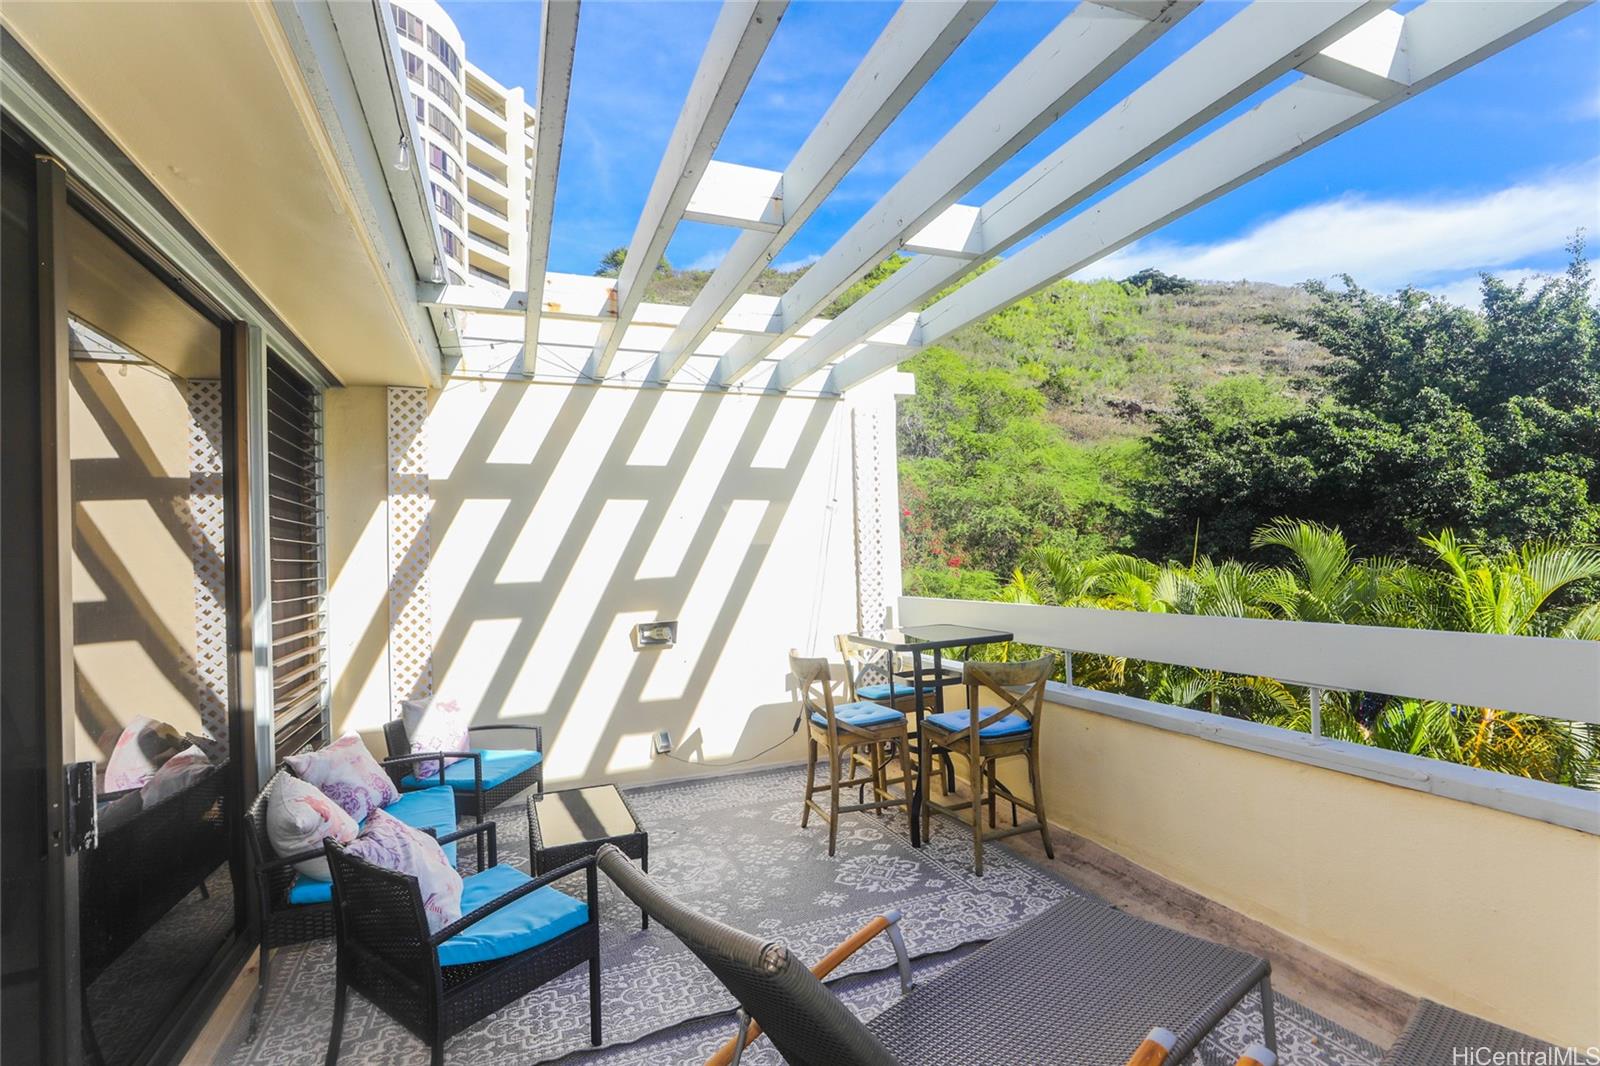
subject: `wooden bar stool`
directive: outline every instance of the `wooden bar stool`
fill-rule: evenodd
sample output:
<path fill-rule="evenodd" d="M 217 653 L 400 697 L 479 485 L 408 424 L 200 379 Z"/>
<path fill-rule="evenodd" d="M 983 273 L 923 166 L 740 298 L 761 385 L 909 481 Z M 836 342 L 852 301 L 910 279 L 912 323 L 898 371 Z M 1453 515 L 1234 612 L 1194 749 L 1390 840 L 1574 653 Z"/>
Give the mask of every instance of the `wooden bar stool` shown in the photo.
<path fill-rule="evenodd" d="M 1038 830 L 1048 857 L 1054 857 L 1042 793 L 1038 739 L 1045 684 L 1054 672 L 1055 656 L 1049 653 L 1040 659 L 1017 663 L 965 662 L 963 669 L 968 708 L 925 717 L 920 772 L 928 774 L 934 751 L 965 756 L 969 764 L 972 799 L 964 802 L 936 804 L 926 799 L 922 815 L 922 834 L 925 841 L 931 828 L 930 807 L 951 814 L 971 808 L 976 874 L 982 875 L 984 841 Z M 1008 801 L 1033 813 L 1035 820 L 995 830 L 994 804 L 1001 791 L 995 768 L 996 759 L 1019 755 L 1026 757 L 1031 789 L 1031 800 L 1024 800 L 1006 790 L 1003 794 Z M 981 706 L 980 694 L 985 687 L 998 695 L 1005 706 Z M 984 832 L 982 806 L 987 800 L 991 830 Z M 1021 687 L 1021 695 L 1013 695 L 1010 690 Z"/>
<path fill-rule="evenodd" d="M 801 826 L 806 827 L 812 809 L 829 821 L 829 857 L 835 854 L 839 813 L 906 806 L 910 828 L 911 767 L 907 753 L 907 728 L 904 712 L 865 700 L 834 704 L 832 669 L 826 658 L 806 658 L 791 650 L 789 658 L 792 673 L 800 690 L 803 710 L 808 722 L 808 766 Z M 892 779 L 873 771 L 882 765 L 884 744 L 897 744 L 901 775 Z M 847 806 L 840 805 L 840 789 L 849 787 L 872 788 L 874 800 Z M 829 761 L 829 781 L 820 784 L 815 780 L 818 752 L 825 744 Z M 823 790 L 829 793 L 829 807 L 825 809 L 812 798 Z M 888 792 L 889 785 L 901 784 L 905 796 L 897 799 Z M 856 754 L 863 748 L 869 749 L 864 767 Z M 842 775 L 847 762 L 850 772 L 848 779 Z M 858 777 L 858 769 L 865 769 L 869 776 Z"/>

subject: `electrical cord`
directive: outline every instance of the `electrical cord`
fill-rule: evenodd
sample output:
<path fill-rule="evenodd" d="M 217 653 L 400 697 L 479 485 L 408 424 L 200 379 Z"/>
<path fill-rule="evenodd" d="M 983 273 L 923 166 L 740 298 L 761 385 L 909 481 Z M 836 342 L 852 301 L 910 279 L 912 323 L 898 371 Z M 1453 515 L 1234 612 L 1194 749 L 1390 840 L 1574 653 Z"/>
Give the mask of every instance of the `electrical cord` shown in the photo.
<path fill-rule="evenodd" d="M 683 758 L 672 752 L 663 753 L 665 757 L 681 763 L 685 765 L 717 767 L 739 765 L 755 760 L 779 747 L 800 732 L 803 715 L 798 715 L 795 720 L 790 733 L 776 742 L 758 752 L 744 758 L 733 760 L 722 760 L 713 762 L 692 760 Z"/>

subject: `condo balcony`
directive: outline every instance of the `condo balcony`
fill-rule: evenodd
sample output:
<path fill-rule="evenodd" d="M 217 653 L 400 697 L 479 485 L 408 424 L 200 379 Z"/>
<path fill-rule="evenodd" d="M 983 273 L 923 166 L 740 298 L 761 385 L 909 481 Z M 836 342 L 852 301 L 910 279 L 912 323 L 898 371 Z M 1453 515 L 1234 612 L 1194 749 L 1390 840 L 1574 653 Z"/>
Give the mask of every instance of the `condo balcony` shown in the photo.
<path fill-rule="evenodd" d="M 287 4 L 12 4 L 0 11 L 4 165 L 5 839 L 6 1064 L 477 1062 L 1326 1066 L 1595 1061 L 1600 1035 L 1600 553 L 1575 532 L 1499 553 L 1439 537 L 1440 564 L 1305 550 L 1294 568 L 1218 563 L 1214 598 L 1197 593 L 1211 528 L 1170 496 L 1185 542 L 1177 562 L 1018 540 L 1012 584 L 974 581 L 953 537 L 924 525 L 930 458 L 974 542 L 1051 485 L 1090 476 L 1033 448 L 1004 481 L 949 475 L 956 449 L 1007 436 L 988 356 L 1033 342 L 1016 309 L 1065 321 L 1040 347 L 1076 354 L 1095 341 L 1091 283 L 1123 303 L 1155 300 L 1147 284 L 1067 280 L 1214 201 L 1305 178 L 1320 146 L 1372 153 L 1363 126 L 1501 55 L 1594 34 L 1594 11 L 1561 0 L 1277 3 L 1090 0 L 1057 9 L 966 0 L 829 7 L 765 0 L 673 7 L 694 41 L 650 40 L 608 6 L 549 0 L 506 16 L 506 40 L 526 54 L 528 174 L 496 177 L 479 128 L 525 98 L 468 70 L 466 281 L 452 270 L 400 40 L 459 65 L 457 11 L 427 0 Z M 1419 403 L 1436 403 L 1473 343 L 1518 343 L 1506 307 L 1593 344 L 1593 312 L 1558 313 L 1549 289 L 1487 282 L 1487 308 L 1456 310 L 1408 288 L 1344 331 L 1440 369 Z M 642 67 L 683 66 L 648 139 L 590 120 L 581 50 L 620 45 Z M 1582 480 L 1583 454 L 1545 478 L 1466 480 L 1466 448 L 1390 451 L 1396 494 L 1423 483 L 1496 489 L 1514 518 Z M 1008 396 L 1031 417 L 1068 392 L 1129 418 L 1114 377 L 1033 361 Z M 627 177 L 623 151 L 648 157 L 640 183 L 612 192 L 622 236 L 557 197 L 557 183 Z M 1512 421 L 1518 446 L 1589 424 L 1541 378 Z M 1177 377 L 1177 315 L 1118 359 Z M 1353 416 L 1326 451 L 1341 472 L 1383 435 Z M 781 135 L 765 110 L 740 127 L 753 85 L 813 120 Z M 1276 308 L 1232 317 L 1214 347 L 1246 345 Z M 1419 122 L 1493 125 L 1458 95 Z M 727 237 L 691 265 L 671 242 L 689 230 Z M 1408 347 L 1407 306 L 1451 328 Z M 1403 596 L 1434 609 L 1421 623 L 1380 624 Z M 827 51 L 781 36 L 826 24 Z M 1223 407 L 1203 453 L 1236 428 Z M 856 41 L 833 21 L 877 19 Z M 1507 359 L 1497 376 L 1549 371 Z M 1084 467 L 1126 462 L 1111 446 Z"/>

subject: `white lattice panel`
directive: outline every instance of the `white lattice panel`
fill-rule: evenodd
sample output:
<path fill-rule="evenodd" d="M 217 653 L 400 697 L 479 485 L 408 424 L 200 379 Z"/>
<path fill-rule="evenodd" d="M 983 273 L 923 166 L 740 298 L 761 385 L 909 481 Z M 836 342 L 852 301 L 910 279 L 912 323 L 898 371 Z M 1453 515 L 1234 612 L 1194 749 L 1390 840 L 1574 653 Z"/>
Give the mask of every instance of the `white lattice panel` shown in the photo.
<path fill-rule="evenodd" d="M 222 393 L 220 380 L 190 380 L 185 384 L 189 419 L 188 451 L 190 486 L 184 522 L 189 536 L 193 571 L 196 649 L 194 659 L 184 667 L 194 687 L 197 710 L 205 733 L 226 747 L 228 740 L 227 705 L 228 681 L 228 630 L 226 609 L 224 474 L 222 452 Z"/>
<path fill-rule="evenodd" d="M 893 437 L 893 407 L 872 406 L 855 408 L 852 414 L 852 441 L 858 624 L 864 632 L 880 629 L 885 625 L 890 605 L 886 580 L 885 545 L 887 538 L 898 536 L 898 529 L 888 525 L 890 505 L 897 494 L 886 481 L 885 446 Z"/>
<path fill-rule="evenodd" d="M 432 692 L 431 654 L 433 641 L 428 568 L 431 556 L 430 515 L 432 503 L 428 477 L 426 429 L 427 405 L 426 389 L 388 388 L 388 513 L 390 648 L 390 696 L 396 713 L 401 700 L 424 698 Z"/>

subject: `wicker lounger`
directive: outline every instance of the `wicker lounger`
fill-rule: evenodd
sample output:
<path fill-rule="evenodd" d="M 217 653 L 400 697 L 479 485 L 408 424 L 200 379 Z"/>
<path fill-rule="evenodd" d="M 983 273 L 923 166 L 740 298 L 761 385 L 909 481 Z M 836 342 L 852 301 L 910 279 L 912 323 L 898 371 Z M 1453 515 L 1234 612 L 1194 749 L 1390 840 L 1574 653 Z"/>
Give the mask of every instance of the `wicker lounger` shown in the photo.
<path fill-rule="evenodd" d="M 1543 1059 L 1530 1055 L 1525 1061 L 1561 1061 L 1551 1056 L 1552 1045 L 1477 1017 L 1457 1011 L 1428 1000 L 1423 1000 L 1396 1043 L 1381 1061 L 1380 1066 L 1436 1066 L 1458 1062 L 1467 1063 L 1482 1061 L 1524 1061 L 1515 1055 L 1520 1052 L 1545 1053 Z M 1477 1057 L 1477 1048 L 1509 1054 L 1506 1058 L 1481 1059 Z"/>
<path fill-rule="evenodd" d="M 1175 1035 L 1168 1062 L 1178 1063 L 1255 987 L 1262 991 L 1267 1045 L 1273 1045 L 1269 964 L 1263 959 L 1140 920 L 1088 899 L 1069 898 L 904 996 L 865 1025 L 784 948 L 703 917 L 664 893 L 613 848 L 600 851 L 598 865 L 634 902 L 678 936 L 724 983 L 752 1017 L 792 1066 L 884 1066 L 932 1063 L 949 1066 L 1001 1063 L 1074 1066 L 1126 1062 L 1153 1026 L 1165 1027 Z"/>

